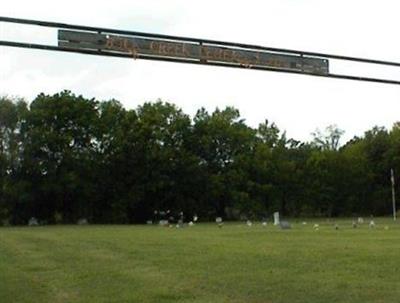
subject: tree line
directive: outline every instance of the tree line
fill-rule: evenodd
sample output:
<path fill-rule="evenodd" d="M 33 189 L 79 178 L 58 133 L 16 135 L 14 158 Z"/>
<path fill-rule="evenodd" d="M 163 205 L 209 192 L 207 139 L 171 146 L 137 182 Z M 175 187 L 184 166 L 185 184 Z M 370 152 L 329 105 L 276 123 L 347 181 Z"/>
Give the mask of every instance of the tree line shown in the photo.
<path fill-rule="evenodd" d="M 39 94 L 29 105 L 26 101 L 5 97 L 0 97 L 0 220 L 12 224 L 26 224 L 31 216 L 48 223 L 74 223 L 81 218 L 86 218 L 92 223 L 141 223 L 151 219 L 155 210 L 169 210 L 190 215 L 196 214 L 205 221 L 220 216 L 229 219 L 265 217 L 278 210 L 285 216 L 326 216 L 387 215 L 391 213 L 390 168 L 400 172 L 400 123 L 396 123 L 390 130 L 377 126 L 343 145 L 339 144 L 343 131 L 333 126 L 313 134 L 314 138 L 311 142 L 302 142 L 289 138 L 273 123 L 266 120 L 256 128 L 248 127 L 237 109 L 230 107 L 209 112 L 203 108 L 199 109 L 193 118 L 172 104 L 160 101 L 144 104 L 128 111 L 117 100 L 101 101 L 77 96 L 67 90 L 54 95 Z"/>

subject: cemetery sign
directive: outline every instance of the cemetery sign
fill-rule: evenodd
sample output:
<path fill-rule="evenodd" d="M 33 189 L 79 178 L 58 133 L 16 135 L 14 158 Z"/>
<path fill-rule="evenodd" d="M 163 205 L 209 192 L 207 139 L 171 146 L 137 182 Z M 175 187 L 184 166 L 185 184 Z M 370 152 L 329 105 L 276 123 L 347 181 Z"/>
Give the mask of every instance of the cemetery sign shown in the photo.
<path fill-rule="evenodd" d="M 57 29 L 58 33 L 57 45 L 41 44 L 32 41 L 26 42 L 0 40 L 0 46 L 23 48 L 111 57 L 127 58 L 196 64 L 225 67 L 248 68 L 259 70 L 289 73 L 330 78 L 400 85 L 400 80 L 396 79 L 375 78 L 354 74 L 337 74 L 330 71 L 330 60 L 353 62 L 386 66 L 400 67 L 400 63 L 389 61 L 339 55 L 263 46 L 186 37 L 182 37 L 117 29 L 51 22 L 39 20 L 32 20 L 0 16 L 0 22 L 13 23 L 19 25 L 32 25 Z"/>
<path fill-rule="evenodd" d="M 222 65 L 253 68 L 283 69 L 283 70 L 322 75 L 329 73 L 329 63 L 327 59 L 296 55 L 292 55 L 255 50 L 191 42 L 184 42 L 161 39 L 137 37 L 111 34 L 66 30 L 58 30 L 58 46 L 62 48 L 75 49 L 82 49 L 92 51 L 100 51 L 103 53 L 115 53 L 128 54 L 135 58 L 146 58 L 163 60 L 174 59 L 191 63 L 210 64 L 214 63 Z"/>

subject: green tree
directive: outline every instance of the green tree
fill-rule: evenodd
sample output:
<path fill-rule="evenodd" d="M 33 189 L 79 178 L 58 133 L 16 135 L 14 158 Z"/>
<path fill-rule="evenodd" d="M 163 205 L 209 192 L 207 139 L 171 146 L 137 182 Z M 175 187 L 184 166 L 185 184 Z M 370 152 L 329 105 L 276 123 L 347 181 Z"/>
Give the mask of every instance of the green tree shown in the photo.
<path fill-rule="evenodd" d="M 21 142 L 21 126 L 27 111 L 27 104 L 24 100 L 2 97 L 0 100 L 0 190 L 0 220 L 7 220 L 11 219 L 13 209 L 15 208 L 17 198 L 26 196 L 25 192 L 19 190 L 20 182 L 18 178 L 18 172 L 21 164 L 20 155 L 23 149 Z"/>
<path fill-rule="evenodd" d="M 21 132 L 24 144 L 22 173 L 26 182 L 31 183 L 31 196 L 34 201 L 28 210 L 28 216 L 34 216 L 43 220 L 52 221 L 56 212 L 60 213 L 65 222 L 73 222 L 80 217 L 90 217 L 90 206 L 88 202 L 94 190 L 93 185 L 88 182 L 93 165 L 93 153 L 96 143 L 95 139 L 97 119 L 97 101 L 85 99 L 81 96 L 76 96 L 68 91 L 51 96 L 40 94 L 32 103 Z"/>
<path fill-rule="evenodd" d="M 227 207 L 233 207 L 236 203 L 241 205 L 251 203 L 244 183 L 246 179 L 244 170 L 238 163 L 251 154 L 254 145 L 255 131 L 248 127 L 240 117 L 239 111 L 231 107 L 228 107 L 223 110 L 216 109 L 211 115 L 204 109 L 200 109 L 194 117 L 194 130 L 193 130 L 195 141 L 192 145 L 193 153 L 197 155 L 199 159 L 199 164 L 206 179 L 205 187 L 203 188 L 205 204 L 210 207 L 209 212 L 215 215 L 224 216 Z"/>

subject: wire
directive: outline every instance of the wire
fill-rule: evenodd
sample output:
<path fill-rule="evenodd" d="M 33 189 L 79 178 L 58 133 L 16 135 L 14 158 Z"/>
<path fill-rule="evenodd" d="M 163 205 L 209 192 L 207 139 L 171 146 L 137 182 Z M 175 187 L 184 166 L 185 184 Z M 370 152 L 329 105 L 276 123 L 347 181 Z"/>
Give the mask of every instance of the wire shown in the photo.
<path fill-rule="evenodd" d="M 336 74 L 319 74 L 309 73 L 293 70 L 289 70 L 277 68 L 261 67 L 245 67 L 235 64 L 212 62 L 203 62 L 192 60 L 166 58 L 148 55 L 139 55 L 136 55 L 138 59 L 162 61 L 181 63 L 186 63 L 216 66 L 238 68 L 244 68 L 248 69 L 270 71 L 288 73 L 302 75 L 349 80 L 372 82 L 388 84 L 400 85 L 400 81 L 387 79 L 374 78 L 355 76 Z M 71 49 L 39 44 L 21 43 L 20 42 L 2 41 L 0 39 L 0 46 L 4 46 L 13 47 L 35 49 L 53 51 L 59 51 L 71 53 L 75 53 L 101 56 L 125 58 L 132 58 L 131 54 L 115 53 L 112 52 L 96 51 L 81 49 Z"/>
<path fill-rule="evenodd" d="M 220 45 L 262 50 L 283 53 L 318 57 L 332 59 L 351 61 L 383 65 L 396 66 L 400 67 L 400 62 L 396 62 L 381 60 L 331 54 L 298 50 L 263 46 L 239 43 L 221 41 L 205 39 L 199 39 L 195 38 L 174 36 L 149 33 L 105 28 L 94 27 L 53 22 L 23 19 L 4 17 L 0 17 L 0 22 L 6 22 L 24 24 L 36 25 L 40 26 L 60 28 L 81 30 L 128 35 L 144 37 L 155 38 L 170 40 L 192 42 L 206 44 Z"/>
<path fill-rule="evenodd" d="M 33 25 L 58 28 L 107 33 L 132 36 L 161 39 L 166 40 L 184 42 L 231 47 L 236 47 L 249 50 L 258 50 L 274 52 L 278 54 L 289 54 L 303 56 L 309 56 L 329 59 L 342 60 L 372 64 L 400 67 L 400 63 L 388 61 L 329 54 L 315 52 L 311 52 L 280 48 L 266 47 L 255 45 L 228 42 L 212 40 L 173 36 L 131 31 L 93 27 L 52 22 L 4 17 L 0 17 L 0 22 L 4 22 Z M 341 79 L 372 82 L 388 84 L 400 85 L 400 80 L 386 79 L 337 74 L 322 74 L 278 68 L 257 66 L 255 67 L 245 67 L 241 65 L 231 63 L 213 62 L 204 62 L 199 60 L 171 58 L 148 55 L 137 55 L 137 58 L 144 59 L 182 63 L 201 64 L 217 66 L 240 68 L 250 68 L 255 70 L 259 70 L 279 72 L 312 76 Z M 69 49 L 55 46 L 7 41 L 0 41 L 0 46 L 4 46 L 25 48 L 67 52 L 94 55 L 127 58 L 131 58 L 131 55 L 111 52 L 87 50 L 83 49 Z"/>

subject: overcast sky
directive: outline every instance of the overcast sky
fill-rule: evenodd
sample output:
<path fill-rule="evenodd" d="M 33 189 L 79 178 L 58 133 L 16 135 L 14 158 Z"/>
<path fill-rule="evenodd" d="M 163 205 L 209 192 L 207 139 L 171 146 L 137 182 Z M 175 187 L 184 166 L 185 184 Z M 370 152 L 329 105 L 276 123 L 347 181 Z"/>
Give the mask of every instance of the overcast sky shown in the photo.
<path fill-rule="evenodd" d="M 116 98 L 128 108 L 133 108 L 146 101 L 153 101 L 158 98 L 175 103 L 187 113 L 193 115 L 202 105 L 211 111 L 216 107 L 235 106 L 250 125 L 255 126 L 267 119 L 274 122 L 291 137 L 302 140 L 311 140 L 310 132 L 331 124 L 336 124 L 346 131 L 345 140 L 360 134 L 376 125 L 391 127 L 393 123 L 400 120 L 400 86 L 320 78 L 260 71 L 112 58 L 0 47 L 0 95 L 20 96 L 30 101 L 41 92 L 51 94 L 67 89 L 90 98 L 94 97 L 100 100 Z M 185 1 L 181 0 L 77 1 L 26 1 L 1 1 L 0 15 L 4 16 L 96 26 L 245 43 L 396 61 L 400 62 L 400 43 L 398 37 L 400 2 L 388 0 L 309 0 Z M 57 44 L 56 30 L 0 23 L 0 39 L 52 44 Z M 400 69 L 331 61 L 331 72 L 400 79 Z"/>

